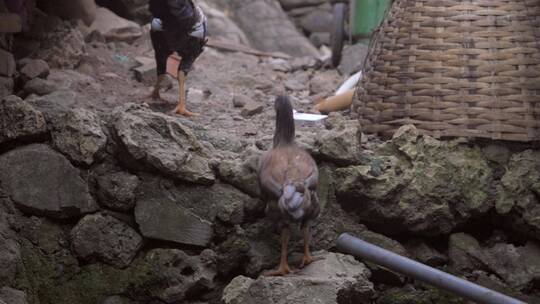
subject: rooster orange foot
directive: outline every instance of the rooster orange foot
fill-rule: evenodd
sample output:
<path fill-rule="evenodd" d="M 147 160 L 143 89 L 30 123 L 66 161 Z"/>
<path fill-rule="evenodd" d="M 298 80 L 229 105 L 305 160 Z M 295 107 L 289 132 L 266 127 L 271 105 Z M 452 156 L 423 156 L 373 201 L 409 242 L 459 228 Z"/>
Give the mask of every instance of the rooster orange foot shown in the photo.
<path fill-rule="evenodd" d="M 198 116 L 199 114 L 191 112 L 184 108 L 182 108 L 176 107 L 172 112 L 173 114 L 177 114 L 182 115 L 187 117 Z"/>

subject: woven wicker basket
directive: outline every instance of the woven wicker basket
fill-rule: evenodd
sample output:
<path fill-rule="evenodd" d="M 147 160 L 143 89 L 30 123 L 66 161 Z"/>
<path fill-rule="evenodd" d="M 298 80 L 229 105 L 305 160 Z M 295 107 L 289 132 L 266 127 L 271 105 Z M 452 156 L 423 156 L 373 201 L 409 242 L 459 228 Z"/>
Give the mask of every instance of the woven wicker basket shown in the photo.
<path fill-rule="evenodd" d="M 474 137 L 516 141 L 540 141 L 540 0 L 395 0 L 385 21 L 375 35 L 364 68 L 364 77 L 360 83 L 354 106 L 359 115 L 362 131 L 366 133 L 377 133 L 388 136 L 403 124 L 413 124 L 422 131 L 436 137 Z"/>

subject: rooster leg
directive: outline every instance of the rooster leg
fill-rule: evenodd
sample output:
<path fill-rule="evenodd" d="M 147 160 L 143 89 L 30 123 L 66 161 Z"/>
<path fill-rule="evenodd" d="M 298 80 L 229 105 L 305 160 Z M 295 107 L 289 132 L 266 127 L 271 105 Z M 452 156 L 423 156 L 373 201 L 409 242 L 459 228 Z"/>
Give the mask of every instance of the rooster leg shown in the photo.
<path fill-rule="evenodd" d="M 291 271 L 288 264 L 287 259 L 288 248 L 288 244 L 290 236 L 290 231 L 288 226 L 284 226 L 282 229 L 281 236 L 281 257 L 279 266 L 277 270 L 264 274 L 267 276 L 282 276 L 290 273 Z"/>
<path fill-rule="evenodd" d="M 303 268 L 308 265 L 315 261 L 320 260 L 323 258 L 321 257 L 313 257 L 310 252 L 309 246 L 310 242 L 310 232 L 309 225 L 305 224 L 303 227 L 304 243 L 303 242 L 304 254 L 300 267 L 301 268 Z"/>
<path fill-rule="evenodd" d="M 165 80 L 166 76 L 166 74 L 161 74 L 163 75 L 159 75 L 155 84 L 153 90 L 151 94 L 151 98 L 154 100 L 159 100 L 163 102 L 166 102 L 166 100 L 161 96 L 159 91 L 161 87 L 161 83 Z"/>
<path fill-rule="evenodd" d="M 186 108 L 186 99 L 185 84 L 186 76 L 184 72 L 184 71 L 179 70 L 178 73 L 179 95 L 179 102 L 177 106 L 173 111 L 174 113 L 182 115 L 189 117 L 191 116 L 195 116 L 198 114 L 188 111 Z"/>

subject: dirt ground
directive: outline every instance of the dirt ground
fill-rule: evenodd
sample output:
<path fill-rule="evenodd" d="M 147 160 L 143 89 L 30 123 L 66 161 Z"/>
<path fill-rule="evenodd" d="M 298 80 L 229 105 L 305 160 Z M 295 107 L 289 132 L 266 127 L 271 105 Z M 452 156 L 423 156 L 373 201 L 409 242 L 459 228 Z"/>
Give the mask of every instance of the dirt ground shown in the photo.
<path fill-rule="evenodd" d="M 274 127 L 274 112 L 273 103 L 276 95 L 285 94 L 290 95 L 294 108 L 300 112 L 312 112 L 313 101 L 318 96 L 331 96 L 345 78 L 333 69 L 324 67 L 313 59 L 299 58 L 288 60 L 265 57 L 259 57 L 238 52 L 228 52 L 207 47 L 195 63 L 187 78 L 187 106 L 189 110 L 200 115 L 188 119 L 178 116 L 182 121 L 229 138 L 233 137 L 247 144 L 271 138 Z M 156 111 L 172 114 L 178 98 L 178 84 L 169 76 L 168 86 L 161 90 L 165 102 L 150 99 L 153 81 L 138 82 L 132 69 L 136 64 L 135 58 L 142 57 L 153 62 L 153 53 L 148 32 L 131 44 L 123 43 L 87 42 L 86 47 L 87 54 L 74 72 L 69 70 L 52 70 L 49 79 L 62 87 L 75 91 L 77 95 L 75 106 L 83 106 L 105 113 L 117 106 L 131 102 L 141 104 L 145 103 Z M 303 124 L 299 129 L 316 131 L 323 124 Z M 297 68 L 306 62 L 314 68 Z M 242 115 L 242 111 L 255 113 Z M 241 107 L 233 104 L 247 104 Z"/>

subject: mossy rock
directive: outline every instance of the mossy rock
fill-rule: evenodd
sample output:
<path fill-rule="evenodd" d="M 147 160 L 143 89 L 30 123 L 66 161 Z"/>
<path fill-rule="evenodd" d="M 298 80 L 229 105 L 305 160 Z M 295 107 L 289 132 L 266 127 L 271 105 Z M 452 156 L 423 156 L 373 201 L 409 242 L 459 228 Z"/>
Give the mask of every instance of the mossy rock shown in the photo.
<path fill-rule="evenodd" d="M 534 150 L 527 150 L 520 153 L 514 154 L 507 165 L 505 173 L 498 188 L 496 207 L 497 212 L 502 215 L 509 218 L 509 221 L 516 230 L 523 232 L 539 240 L 540 240 L 540 151 Z"/>
<path fill-rule="evenodd" d="M 24 266 L 24 271 L 18 274 L 15 287 L 27 293 L 29 303 L 82 304 L 94 304 L 99 303 L 109 295 L 120 294 L 134 294 L 151 279 L 152 275 L 148 266 L 143 259 L 136 259 L 129 268 L 120 270 L 104 264 L 93 264 L 80 267 L 70 267 L 66 271 L 58 270 L 65 267 L 66 262 L 74 257 L 52 255 L 44 256 L 39 249 L 24 240 L 21 249 L 21 253 Z"/>
<path fill-rule="evenodd" d="M 480 149 L 453 142 L 443 142 L 428 136 L 420 135 L 414 127 L 402 127 L 393 139 L 380 146 L 370 158 L 365 160 L 363 165 L 337 169 L 335 174 L 336 180 L 336 191 L 339 203 L 346 208 L 356 211 L 362 221 L 383 232 L 391 234 L 406 231 L 413 233 L 430 236 L 445 235 L 461 224 L 488 212 L 494 207 L 492 169 Z"/>

